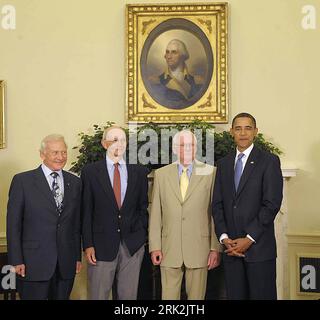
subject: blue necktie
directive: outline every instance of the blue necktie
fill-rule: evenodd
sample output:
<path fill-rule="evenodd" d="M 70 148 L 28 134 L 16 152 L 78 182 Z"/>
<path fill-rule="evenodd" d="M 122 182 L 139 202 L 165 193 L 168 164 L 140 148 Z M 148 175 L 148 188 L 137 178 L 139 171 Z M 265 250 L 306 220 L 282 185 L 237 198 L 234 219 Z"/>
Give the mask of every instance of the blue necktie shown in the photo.
<path fill-rule="evenodd" d="M 238 157 L 235 168 L 234 179 L 235 187 L 236 191 L 237 191 L 239 184 L 243 169 L 242 157 L 245 155 L 242 153 L 241 152 L 238 156 Z"/>

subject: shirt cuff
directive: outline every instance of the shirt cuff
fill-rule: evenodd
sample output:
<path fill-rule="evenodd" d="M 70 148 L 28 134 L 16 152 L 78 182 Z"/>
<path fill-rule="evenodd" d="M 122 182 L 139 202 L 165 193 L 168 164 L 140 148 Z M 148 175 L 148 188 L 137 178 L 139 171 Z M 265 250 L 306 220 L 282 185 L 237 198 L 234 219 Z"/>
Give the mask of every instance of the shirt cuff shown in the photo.
<path fill-rule="evenodd" d="M 245 236 L 255 243 L 257 242 L 248 234 Z"/>
<path fill-rule="evenodd" d="M 219 241 L 222 245 L 223 244 L 223 240 L 227 238 L 228 238 L 228 234 L 226 233 L 224 233 L 220 236 Z"/>

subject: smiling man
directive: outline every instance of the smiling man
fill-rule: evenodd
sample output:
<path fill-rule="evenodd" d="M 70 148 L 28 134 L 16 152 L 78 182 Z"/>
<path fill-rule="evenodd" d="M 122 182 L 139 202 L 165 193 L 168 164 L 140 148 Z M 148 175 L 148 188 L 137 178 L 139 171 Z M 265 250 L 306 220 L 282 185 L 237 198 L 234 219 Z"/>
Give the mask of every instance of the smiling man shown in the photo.
<path fill-rule="evenodd" d="M 230 131 L 236 144 L 236 150 L 218 162 L 214 189 L 212 210 L 216 233 L 219 240 L 225 247 L 223 258 L 225 272 L 227 295 L 229 299 L 276 299 L 276 243 L 274 229 L 274 220 L 281 206 L 283 181 L 279 158 L 254 146 L 254 139 L 258 131 L 255 118 L 247 113 L 241 113 L 234 117 Z"/>
<path fill-rule="evenodd" d="M 17 287 L 21 299 L 33 300 L 58 299 L 68 299 L 72 289 L 75 275 L 81 268 L 80 227 L 80 221 L 81 183 L 79 178 L 63 170 L 67 160 L 67 147 L 63 136 L 54 134 L 46 137 L 42 140 L 40 148 L 40 156 L 43 162 L 37 169 L 21 173 L 14 176 L 10 188 L 7 215 L 7 236 L 9 263 L 13 265 L 18 276 Z"/>

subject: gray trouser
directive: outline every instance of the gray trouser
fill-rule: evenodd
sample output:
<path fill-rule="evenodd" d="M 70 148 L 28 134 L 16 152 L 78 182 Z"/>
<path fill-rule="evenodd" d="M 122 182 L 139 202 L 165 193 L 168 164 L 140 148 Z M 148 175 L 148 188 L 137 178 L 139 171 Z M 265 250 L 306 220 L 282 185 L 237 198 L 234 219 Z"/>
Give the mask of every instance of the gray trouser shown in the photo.
<path fill-rule="evenodd" d="M 140 270 L 144 254 L 144 246 L 142 246 L 132 257 L 124 243 L 120 243 L 118 254 L 113 261 L 97 261 L 97 265 L 88 265 L 89 292 L 91 300 L 108 300 L 115 277 L 116 277 L 117 297 L 120 300 L 136 300 L 137 296 Z"/>

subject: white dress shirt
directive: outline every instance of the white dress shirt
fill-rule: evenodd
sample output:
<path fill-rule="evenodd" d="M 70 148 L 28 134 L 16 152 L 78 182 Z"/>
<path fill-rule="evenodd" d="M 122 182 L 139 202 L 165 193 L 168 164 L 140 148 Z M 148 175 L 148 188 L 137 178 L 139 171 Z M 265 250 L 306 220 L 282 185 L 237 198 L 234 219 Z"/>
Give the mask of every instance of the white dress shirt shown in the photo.
<path fill-rule="evenodd" d="M 46 178 L 50 188 L 50 190 L 52 190 L 53 178 L 51 175 L 52 172 L 56 172 L 58 174 L 57 178 L 57 182 L 61 192 L 61 193 L 63 199 L 64 193 L 64 182 L 62 170 L 56 171 L 54 171 L 49 168 L 44 164 L 42 164 L 41 167 L 44 174 Z"/>
<path fill-rule="evenodd" d="M 190 182 L 190 180 L 193 168 L 193 163 L 191 163 L 187 168 L 187 175 L 189 179 Z M 184 166 L 179 163 L 178 166 L 178 172 L 179 180 L 181 176 L 184 168 Z"/>
<path fill-rule="evenodd" d="M 248 158 L 249 158 L 249 156 L 254 146 L 252 143 L 251 146 L 247 148 L 247 149 L 242 152 L 240 152 L 237 148 L 236 152 L 236 156 L 235 158 L 234 169 L 236 165 L 236 164 L 239 154 L 244 154 L 244 155 L 241 159 L 243 165 L 242 168 L 242 173 L 244 169 Z"/>

